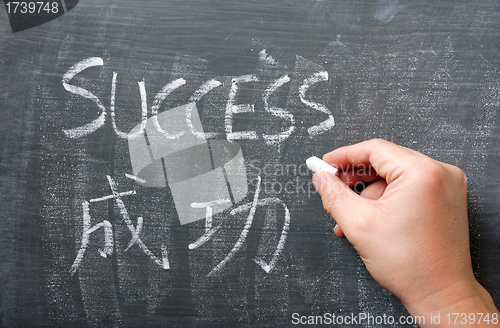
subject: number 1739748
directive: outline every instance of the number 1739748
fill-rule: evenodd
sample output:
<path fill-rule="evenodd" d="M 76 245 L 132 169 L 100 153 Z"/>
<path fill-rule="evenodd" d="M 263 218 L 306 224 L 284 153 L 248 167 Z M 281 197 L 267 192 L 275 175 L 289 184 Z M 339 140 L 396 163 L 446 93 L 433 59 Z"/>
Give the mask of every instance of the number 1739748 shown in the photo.
<path fill-rule="evenodd" d="M 5 4 L 8 14 L 55 14 L 59 13 L 60 9 L 59 2 L 55 1 L 47 1 L 27 2 L 7 1 Z"/>

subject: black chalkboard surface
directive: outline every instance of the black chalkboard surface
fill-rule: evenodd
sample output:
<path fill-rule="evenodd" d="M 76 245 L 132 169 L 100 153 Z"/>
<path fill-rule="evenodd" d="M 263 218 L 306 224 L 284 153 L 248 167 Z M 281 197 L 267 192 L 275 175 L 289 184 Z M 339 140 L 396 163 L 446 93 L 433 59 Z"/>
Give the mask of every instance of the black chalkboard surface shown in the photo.
<path fill-rule="evenodd" d="M 72 10 L 44 24 L 13 34 L 6 12 L 0 9 L 0 178 L 0 319 L 2 327 L 293 327 L 295 314 L 307 316 L 366 314 L 376 317 L 409 315 L 400 302 L 372 279 L 351 244 L 333 235 L 334 222 L 323 210 L 319 196 L 315 192 L 304 159 L 349 144 L 378 137 L 415 149 L 441 161 L 459 166 L 467 173 L 471 246 L 475 275 L 500 305 L 500 46 L 500 2 L 491 0 L 449 1 L 372 0 L 368 1 L 282 0 L 173 0 L 169 1 L 81 0 Z M 364 323 L 360 327 L 408 327 L 414 325 Z"/>

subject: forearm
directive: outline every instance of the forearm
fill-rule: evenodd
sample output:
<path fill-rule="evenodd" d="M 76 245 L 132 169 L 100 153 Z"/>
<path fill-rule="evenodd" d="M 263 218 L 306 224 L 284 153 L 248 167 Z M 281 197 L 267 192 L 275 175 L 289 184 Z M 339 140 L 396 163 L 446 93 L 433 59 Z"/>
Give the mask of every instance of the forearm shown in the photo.
<path fill-rule="evenodd" d="M 412 316 L 421 318 L 419 327 L 423 328 L 428 327 L 500 327 L 500 315 L 489 293 L 475 280 L 468 284 L 459 284 L 450 286 L 445 290 L 422 299 L 416 299 L 411 301 L 407 301 L 405 305 Z"/>

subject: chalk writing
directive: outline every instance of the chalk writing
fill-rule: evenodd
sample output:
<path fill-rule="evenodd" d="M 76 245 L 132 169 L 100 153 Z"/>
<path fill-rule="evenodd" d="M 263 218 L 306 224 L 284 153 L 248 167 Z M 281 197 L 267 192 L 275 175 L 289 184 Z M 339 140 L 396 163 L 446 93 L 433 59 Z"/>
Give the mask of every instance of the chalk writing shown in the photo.
<path fill-rule="evenodd" d="M 134 133 L 126 133 L 119 131 L 116 124 L 115 111 L 115 103 L 116 85 L 117 73 L 113 72 L 112 86 L 111 93 L 110 108 L 112 125 L 115 132 L 120 138 L 134 138 L 138 137 L 143 134 L 146 126 L 147 116 L 147 108 L 146 93 L 144 81 L 138 82 L 140 92 L 141 100 L 141 104 L 142 112 L 140 129 Z"/>
<path fill-rule="evenodd" d="M 263 93 L 262 98 L 265 111 L 270 113 L 276 118 L 288 122 L 288 128 L 275 134 L 259 133 L 253 130 L 247 131 L 234 131 L 233 122 L 234 115 L 244 113 L 256 113 L 254 104 L 238 104 L 237 99 L 241 84 L 261 81 L 255 73 L 231 78 L 231 85 L 225 107 L 220 109 L 224 116 L 224 129 L 227 141 L 242 140 L 256 140 L 261 138 L 268 144 L 279 144 L 291 136 L 296 129 L 294 115 L 288 110 L 270 105 L 269 100 L 279 88 L 291 81 L 290 77 L 286 74 L 270 83 Z M 69 83 L 75 76 L 88 68 L 105 65 L 101 57 L 89 57 L 72 66 L 63 76 L 62 81 L 63 87 L 69 92 L 90 100 L 99 108 L 100 112 L 99 116 L 91 122 L 81 126 L 62 130 L 68 138 L 80 138 L 93 133 L 105 125 L 108 115 L 102 101 L 93 92 Z M 330 110 L 325 105 L 308 99 L 307 92 L 315 85 L 329 80 L 328 73 L 323 70 L 318 72 L 311 72 L 310 76 L 301 81 L 298 91 L 301 103 L 308 108 L 322 113 L 327 116 L 326 120 L 307 128 L 308 134 L 312 136 L 321 134 L 335 127 L 334 118 Z M 115 106 L 116 86 L 118 73 L 113 72 L 111 84 L 110 114 L 109 114 L 114 131 L 119 138 L 128 139 L 134 139 L 143 134 L 148 123 L 147 102 L 147 95 L 145 81 L 138 81 L 141 104 L 141 121 L 140 128 L 130 133 L 126 133 L 119 130 L 116 123 L 116 111 Z M 155 96 L 150 112 L 152 123 L 157 131 L 163 136 L 169 139 L 178 139 L 186 132 L 170 133 L 160 126 L 158 119 L 159 109 L 170 94 L 187 83 L 186 79 L 178 78 L 164 85 Z M 211 91 L 223 85 L 220 81 L 214 78 L 202 83 L 189 99 L 185 99 L 189 103 L 199 101 Z M 186 123 L 192 133 L 199 138 L 206 140 L 218 137 L 221 133 L 215 132 L 203 132 L 196 130 L 191 120 L 193 107 L 185 106 L 185 117 Z M 305 60 L 297 56 L 297 62 Z"/>
<path fill-rule="evenodd" d="M 83 88 L 72 85 L 68 83 L 74 76 L 88 68 L 95 66 L 102 66 L 103 62 L 102 58 L 96 57 L 90 57 L 79 62 L 73 66 L 63 75 L 62 82 L 63 87 L 69 92 L 76 94 L 93 101 L 101 111 L 101 113 L 98 118 L 91 122 L 79 127 L 65 130 L 62 131 L 70 138 L 79 138 L 92 133 L 104 125 L 106 118 L 106 110 L 104 106 L 97 96 L 96 96 L 91 92 Z"/>
<path fill-rule="evenodd" d="M 309 88 L 313 85 L 319 82 L 328 80 L 328 73 L 325 71 L 321 71 L 323 72 L 316 73 L 311 77 L 304 80 L 303 84 L 299 87 L 299 93 L 301 101 L 308 106 L 329 115 L 328 116 L 328 119 L 314 126 L 308 128 L 309 135 L 317 135 L 325 132 L 330 129 L 334 126 L 334 119 L 330 112 L 328 108 L 321 104 L 316 103 L 306 99 L 305 95 Z"/>
<path fill-rule="evenodd" d="M 70 270 L 72 276 L 78 269 L 88 246 L 90 234 L 103 227 L 105 235 L 105 245 L 103 250 L 98 250 L 102 257 L 106 257 L 112 254 L 114 245 L 112 229 L 110 221 L 104 220 L 100 223 L 90 227 L 91 223 L 89 204 L 113 199 L 119 209 L 122 218 L 130 232 L 132 237 L 125 251 L 129 250 L 133 245 L 137 244 L 144 253 L 156 264 L 165 269 L 170 269 L 167 250 L 164 245 L 161 246 L 162 252 L 162 260 L 158 259 L 147 247 L 140 238 L 140 234 L 143 224 L 143 218 L 138 216 L 136 228 L 133 224 L 121 196 L 135 195 L 134 191 L 119 193 L 115 182 L 110 176 L 106 176 L 113 195 L 108 195 L 100 198 L 92 199 L 89 202 L 85 201 L 82 203 L 83 209 L 83 232 L 80 249 L 74 262 Z"/>
<path fill-rule="evenodd" d="M 284 75 L 269 85 L 269 86 L 265 91 L 263 99 L 265 109 L 269 112 L 276 116 L 290 121 L 290 126 L 287 130 L 275 135 L 264 135 L 263 137 L 267 144 L 274 144 L 279 143 L 289 137 L 294 130 L 295 129 L 294 125 L 295 121 L 293 116 L 285 110 L 269 105 L 269 98 L 277 89 L 290 81 L 289 75 Z"/>
<path fill-rule="evenodd" d="M 232 85 L 230 93 L 228 99 L 226 108 L 225 119 L 225 129 L 227 136 L 227 140 L 244 139 L 248 139 L 252 140 L 257 139 L 256 131 L 237 132 L 233 132 L 233 123 L 232 119 L 234 114 L 239 113 L 254 112 L 254 106 L 249 104 L 245 104 L 235 105 L 237 95 L 240 83 L 245 83 L 258 81 L 258 78 L 254 75 L 244 75 L 246 76 L 241 76 L 232 80 Z"/>
<path fill-rule="evenodd" d="M 143 187 L 169 187 L 181 225 L 205 218 L 204 233 L 187 246 L 190 251 L 198 249 L 223 229 L 223 223 L 214 225 L 214 214 L 224 215 L 223 219 L 248 213 L 237 240 L 227 254 L 208 272 L 207 277 L 215 275 L 222 271 L 241 249 L 246 241 L 258 207 L 279 206 L 283 207 L 284 219 L 281 234 L 275 248 L 268 259 L 258 256 L 252 260 L 267 273 L 273 270 L 284 248 L 290 224 L 290 213 L 286 204 L 277 197 L 261 198 L 262 178 L 257 174 L 254 193 L 252 202 L 237 205 L 247 194 L 247 176 L 241 149 L 234 141 L 241 140 L 262 140 L 269 145 L 280 145 L 296 131 L 296 121 L 291 108 L 283 108 L 276 106 L 273 98 L 279 89 L 292 81 L 288 74 L 280 74 L 278 78 L 265 79 L 261 103 L 265 112 L 280 121 L 279 130 L 275 133 L 267 131 L 263 133 L 250 128 L 245 131 L 234 131 L 233 117 L 240 114 L 258 115 L 254 103 L 240 103 L 238 99 L 242 84 L 262 82 L 257 74 L 250 74 L 233 77 L 212 78 L 200 83 L 185 105 L 160 111 L 170 94 L 188 83 L 186 79 L 176 76 L 162 87 L 155 96 L 148 116 L 146 81 L 137 81 L 141 101 L 140 122 L 129 132 L 120 131 L 117 124 L 116 95 L 118 72 L 112 74 L 109 113 L 101 101 L 93 92 L 72 84 L 72 78 L 88 68 L 105 65 L 101 57 L 89 57 L 72 66 L 63 76 L 62 85 L 68 92 L 92 101 L 99 108 L 99 116 L 92 121 L 76 128 L 64 129 L 64 134 L 70 138 L 81 138 L 96 132 L 109 119 L 114 132 L 118 138 L 128 140 L 129 150 L 133 173 L 124 175 Z M 166 270 L 171 269 L 166 242 L 160 244 L 161 256 L 155 255 L 143 242 L 141 235 L 147 228 L 147 220 L 138 215 L 135 224 L 131 219 L 122 197 L 136 195 L 134 190 L 119 192 L 117 184 L 111 176 L 106 176 L 112 194 L 83 201 L 83 226 L 79 249 L 70 271 L 72 276 L 80 267 L 92 235 L 102 228 L 104 235 L 104 246 L 98 249 L 99 254 L 105 258 L 113 254 L 115 243 L 113 235 L 114 226 L 106 219 L 92 226 L 90 214 L 90 204 L 112 200 L 119 212 L 120 217 L 130 234 L 130 240 L 124 248 L 124 253 L 137 246 L 154 264 Z M 317 84 L 329 81 L 328 73 L 316 65 L 307 66 L 309 62 L 297 55 L 296 70 L 300 70 L 300 75 L 295 74 L 293 92 L 297 92 L 296 101 L 288 101 L 286 106 L 304 106 L 326 116 L 321 122 L 305 129 L 310 136 L 320 135 L 334 127 L 334 118 L 326 106 L 308 97 L 308 91 Z M 225 85 L 218 79 L 231 82 L 225 104 L 220 111 L 224 119 L 224 132 L 208 132 L 204 131 L 196 105 L 212 91 Z M 260 55 L 260 59 L 274 65 L 276 61 L 263 50 Z M 223 133 L 228 141 L 215 140 Z M 275 215 L 273 211 L 267 210 L 266 215 Z"/>
<path fill-rule="evenodd" d="M 81 246 L 76 258 L 70 270 L 72 276 L 78 269 L 85 253 L 89 242 L 89 238 L 90 234 L 101 228 L 104 228 L 105 240 L 105 244 L 104 249 L 99 249 L 99 253 L 106 258 L 107 256 L 112 254 L 114 245 L 112 229 L 111 223 L 109 221 L 105 220 L 97 224 L 90 228 L 91 223 L 90 222 L 91 220 L 89 212 L 89 204 L 86 200 L 82 203 L 83 209 L 83 234 L 81 240 Z"/>
<path fill-rule="evenodd" d="M 82 202 L 83 212 L 83 229 L 80 248 L 70 270 L 70 274 L 74 275 L 79 268 L 88 246 L 91 234 L 103 227 L 104 233 L 104 247 L 98 250 L 99 254 L 105 258 L 113 254 L 114 243 L 113 234 L 113 226 L 107 219 L 91 227 L 90 204 L 113 199 L 120 212 L 121 217 L 131 234 L 131 238 L 124 251 L 127 251 L 136 244 L 155 264 L 166 270 L 171 269 L 168 257 L 168 251 L 165 245 L 161 245 L 162 260 L 155 256 L 142 241 L 140 237 L 144 224 L 144 217 L 138 217 L 136 226 L 134 227 L 122 198 L 124 196 L 136 195 L 135 191 L 118 192 L 116 183 L 111 176 L 106 176 L 112 194 Z M 285 203 L 279 199 L 274 197 L 259 199 L 261 179 L 258 175 L 253 201 L 239 206 L 230 211 L 230 216 L 244 213 L 248 211 L 248 216 L 238 239 L 230 251 L 206 276 L 210 277 L 221 271 L 243 246 L 252 225 L 257 208 L 263 206 L 282 205 L 285 218 L 280 238 L 269 263 L 258 257 L 253 260 L 267 273 L 271 272 L 279 258 L 285 245 L 290 225 L 290 213 Z M 212 207 L 231 204 L 230 199 L 220 199 L 220 200 L 203 203 L 192 203 L 193 208 L 206 208 L 205 233 L 187 247 L 191 250 L 195 250 L 205 243 L 222 228 L 222 223 L 212 228 Z"/>

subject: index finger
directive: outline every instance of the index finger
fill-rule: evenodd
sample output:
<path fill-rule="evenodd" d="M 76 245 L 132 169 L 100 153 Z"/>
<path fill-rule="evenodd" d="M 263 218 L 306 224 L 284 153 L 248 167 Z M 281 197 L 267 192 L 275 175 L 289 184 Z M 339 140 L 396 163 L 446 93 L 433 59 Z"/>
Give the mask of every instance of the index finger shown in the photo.
<path fill-rule="evenodd" d="M 381 178 L 385 179 L 389 183 L 395 180 L 404 172 L 415 167 L 415 160 L 424 155 L 410 149 L 400 146 L 388 141 L 380 139 L 373 139 L 367 141 L 352 145 L 339 148 L 323 156 L 324 161 L 340 170 L 346 170 L 353 166 L 359 169 L 370 166 L 372 166 Z"/>

